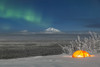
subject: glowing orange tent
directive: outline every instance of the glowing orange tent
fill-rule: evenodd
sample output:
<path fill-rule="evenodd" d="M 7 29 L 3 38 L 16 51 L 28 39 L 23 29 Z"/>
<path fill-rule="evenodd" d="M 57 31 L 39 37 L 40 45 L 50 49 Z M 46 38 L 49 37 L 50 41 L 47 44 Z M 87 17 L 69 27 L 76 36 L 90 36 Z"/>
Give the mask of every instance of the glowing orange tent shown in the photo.
<path fill-rule="evenodd" d="M 91 57 L 91 55 L 87 52 L 82 50 L 78 50 L 74 52 L 72 56 L 74 58 L 80 58 Z"/>

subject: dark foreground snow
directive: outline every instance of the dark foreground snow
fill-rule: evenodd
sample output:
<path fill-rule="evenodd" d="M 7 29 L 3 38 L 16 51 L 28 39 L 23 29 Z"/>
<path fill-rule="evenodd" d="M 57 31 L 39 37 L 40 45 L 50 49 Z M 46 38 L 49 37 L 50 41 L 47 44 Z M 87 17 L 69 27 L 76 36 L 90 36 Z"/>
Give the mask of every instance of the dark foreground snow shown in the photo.
<path fill-rule="evenodd" d="M 47 56 L 42 56 L 44 57 L 40 56 L 35 57 L 23 58 L 16 59 L 4 60 L 0 60 L 0 67 L 100 67 L 100 54 L 96 54 L 95 57 L 81 58 L 71 58 L 70 56 L 66 55 L 61 55 Z"/>

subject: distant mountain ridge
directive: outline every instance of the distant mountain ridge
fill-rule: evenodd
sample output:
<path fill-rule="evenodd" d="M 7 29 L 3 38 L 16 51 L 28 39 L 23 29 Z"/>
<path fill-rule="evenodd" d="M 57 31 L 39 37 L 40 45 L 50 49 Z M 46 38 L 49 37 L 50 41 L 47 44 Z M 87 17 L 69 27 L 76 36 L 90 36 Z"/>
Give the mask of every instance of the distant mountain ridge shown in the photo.
<path fill-rule="evenodd" d="M 50 28 L 45 29 L 44 33 L 61 33 L 61 31 L 52 27 L 48 27 Z"/>
<path fill-rule="evenodd" d="M 48 28 L 44 31 L 47 32 L 62 32 L 60 30 L 50 27 L 51 28 Z"/>
<path fill-rule="evenodd" d="M 60 34 L 65 32 L 62 32 L 58 29 L 51 27 L 48 28 L 43 31 L 37 32 L 31 32 L 27 30 L 23 30 L 19 32 L 15 33 L 16 34 Z"/>

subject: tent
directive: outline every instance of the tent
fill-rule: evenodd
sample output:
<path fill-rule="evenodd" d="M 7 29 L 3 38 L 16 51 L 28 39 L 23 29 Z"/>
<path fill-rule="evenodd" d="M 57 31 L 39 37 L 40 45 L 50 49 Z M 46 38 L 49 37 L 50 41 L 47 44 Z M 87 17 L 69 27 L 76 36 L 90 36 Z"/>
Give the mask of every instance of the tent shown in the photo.
<path fill-rule="evenodd" d="M 87 52 L 82 50 L 78 50 L 74 52 L 72 56 L 74 58 L 80 58 L 91 57 L 91 55 Z"/>

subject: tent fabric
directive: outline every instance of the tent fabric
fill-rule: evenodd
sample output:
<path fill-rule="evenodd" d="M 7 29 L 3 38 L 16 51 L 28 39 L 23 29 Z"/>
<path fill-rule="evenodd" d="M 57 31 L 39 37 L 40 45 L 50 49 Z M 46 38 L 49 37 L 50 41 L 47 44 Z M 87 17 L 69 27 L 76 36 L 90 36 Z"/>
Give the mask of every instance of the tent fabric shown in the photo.
<path fill-rule="evenodd" d="M 78 50 L 74 52 L 72 56 L 74 58 L 81 58 L 90 57 L 91 55 L 87 52 L 82 50 Z"/>

